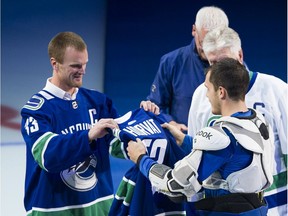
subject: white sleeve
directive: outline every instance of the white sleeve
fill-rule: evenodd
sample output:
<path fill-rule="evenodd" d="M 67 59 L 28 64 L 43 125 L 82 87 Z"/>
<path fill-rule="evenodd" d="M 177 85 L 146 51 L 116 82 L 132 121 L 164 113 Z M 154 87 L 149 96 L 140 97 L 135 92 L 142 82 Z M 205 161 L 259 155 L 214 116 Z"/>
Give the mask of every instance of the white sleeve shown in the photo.
<path fill-rule="evenodd" d="M 206 96 L 206 92 L 207 92 L 206 88 L 203 82 L 195 91 L 193 95 L 189 112 L 188 119 L 188 135 L 194 137 L 199 130 L 207 126 L 208 119 L 211 114 L 211 106 L 207 97 Z"/>
<path fill-rule="evenodd" d="M 287 124 L 288 100 L 288 84 L 283 82 L 280 88 L 280 82 L 277 86 L 279 87 L 279 91 L 275 92 L 275 94 L 279 96 L 278 99 L 278 103 L 276 107 L 280 108 L 279 109 L 276 113 L 279 114 L 275 116 L 275 122 L 278 134 L 279 141 L 281 146 L 282 154 L 286 154 L 287 156 Z"/>

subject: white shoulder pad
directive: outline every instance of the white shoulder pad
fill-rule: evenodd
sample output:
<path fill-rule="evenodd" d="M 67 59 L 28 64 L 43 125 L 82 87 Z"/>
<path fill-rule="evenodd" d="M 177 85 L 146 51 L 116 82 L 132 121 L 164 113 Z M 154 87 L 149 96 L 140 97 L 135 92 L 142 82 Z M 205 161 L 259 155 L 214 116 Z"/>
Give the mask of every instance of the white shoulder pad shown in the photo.
<path fill-rule="evenodd" d="M 222 128 L 226 128 L 231 132 L 238 142 L 238 143 L 244 147 L 244 148 L 257 153 L 263 153 L 264 148 L 260 132 L 256 125 L 250 120 L 243 119 L 239 119 L 226 116 L 228 117 L 223 117 L 216 121 L 219 122 Z"/>
<path fill-rule="evenodd" d="M 230 139 L 229 138 L 223 130 L 217 125 L 216 126 L 210 127 L 206 127 L 197 132 L 196 135 L 193 140 L 193 149 L 204 150 L 218 150 L 226 148 L 230 143 Z"/>
<path fill-rule="evenodd" d="M 239 126 L 246 129 L 246 130 L 256 133 L 260 132 L 259 131 L 258 129 L 253 122 L 250 121 L 252 120 L 239 119 L 234 117 L 226 116 L 224 117 L 219 118 L 221 119 L 216 120 L 215 124 L 219 122 L 228 122 Z"/>

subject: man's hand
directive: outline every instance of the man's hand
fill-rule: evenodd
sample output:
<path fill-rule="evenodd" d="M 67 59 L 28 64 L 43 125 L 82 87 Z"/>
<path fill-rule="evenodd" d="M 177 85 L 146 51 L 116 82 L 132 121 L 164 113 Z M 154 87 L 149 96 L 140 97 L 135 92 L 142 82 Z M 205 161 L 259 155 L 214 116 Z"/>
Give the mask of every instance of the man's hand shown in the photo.
<path fill-rule="evenodd" d="M 149 111 L 157 115 L 160 114 L 160 110 L 158 106 L 154 103 L 150 101 L 141 101 L 140 106 L 141 109 L 142 107 L 145 111 Z"/>
<path fill-rule="evenodd" d="M 146 153 L 146 148 L 145 146 L 139 138 L 136 138 L 137 142 L 133 141 L 130 141 L 128 144 L 127 150 L 128 152 L 128 156 L 130 157 L 130 161 L 131 160 L 135 163 L 137 163 L 137 160 L 139 156 Z"/>
<path fill-rule="evenodd" d="M 93 139 L 101 138 L 107 134 L 108 134 L 107 128 L 113 129 L 115 128 L 119 128 L 117 123 L 112 119 L 110 118 L 106 118 L 108 119 L 101 119 L 89 130 L 88 135 L 90 143 Z"/>
<path fill-rule="evenodd" d="M 160 125 L 164 128 L 168 129 L 175 139 L 177 143 L 177 145 L 181 146 L 183 142 L 185 135 L 179 128 L 174 125 L 173 125 L 170 123 L 163 123 L 165 124 Z"/>
<path fill-rule="evenodd" d="M 189 129 L 188 128 L 186 125 L 178 123 L 174 121 L 171 121 L 168 123 L 176 127 L 183 132 L 185 132 Z"/>

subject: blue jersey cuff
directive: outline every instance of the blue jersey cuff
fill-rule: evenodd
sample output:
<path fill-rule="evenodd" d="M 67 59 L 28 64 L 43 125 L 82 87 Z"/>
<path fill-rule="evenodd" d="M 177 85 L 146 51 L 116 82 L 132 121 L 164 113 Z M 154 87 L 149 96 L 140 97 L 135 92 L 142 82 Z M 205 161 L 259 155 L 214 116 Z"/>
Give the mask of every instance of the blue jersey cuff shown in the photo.
<path fill-rule="evenodd" d="M 144 155 L 141 159 L 139 164 L 139 168 L 142 174 L 147 178 L 149 178 L 149 171 L 151 167 L 155 164 L 156 164 L 156 161 L 155 161 L 148 156 L 149 155 Z"/>
<path fill-rule="evenodd" d="M 187 135 L 186 134 L 183 140 L 183 142 L 181 146 L 181 147 L 185 152 L 186 153 L 190 153 L 192 149 L 192 144 L 193 138 L 191 136 Z"/>

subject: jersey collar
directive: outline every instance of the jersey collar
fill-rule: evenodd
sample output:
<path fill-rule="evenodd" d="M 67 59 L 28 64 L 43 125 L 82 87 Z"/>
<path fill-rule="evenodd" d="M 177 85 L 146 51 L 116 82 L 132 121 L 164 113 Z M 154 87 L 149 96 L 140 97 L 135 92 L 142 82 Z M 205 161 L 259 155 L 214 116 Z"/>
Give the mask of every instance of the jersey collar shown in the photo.
<path fill-rule="evenodd" d="M 254 84 L 258 74 L 259 73 L 250 71 L 249 72 L 248 71 L 250 80 L 248 88 L 246 95 L 248 93 Z"/>
<path fill-rule="evenodd" d="M 50 82 L 51 78 L 48 78 L 46 82 L 46 85 L 43 90 L 50 92 L 50 93 L 59 98 L 66 100 L 75 100 L 79 89 L 77 87 L 75 91 L 72 95 L 70 93 L 66 92 L 52 83 Z"/>

